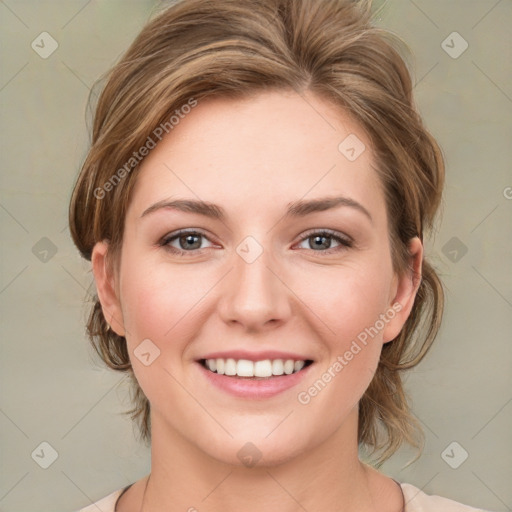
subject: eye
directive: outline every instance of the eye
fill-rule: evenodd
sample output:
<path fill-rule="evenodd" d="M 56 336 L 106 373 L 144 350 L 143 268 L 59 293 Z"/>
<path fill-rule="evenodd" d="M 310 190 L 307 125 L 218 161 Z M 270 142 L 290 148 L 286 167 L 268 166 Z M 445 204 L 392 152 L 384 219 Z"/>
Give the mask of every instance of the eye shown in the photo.
<path fill-rule="evenodd" d="M 190 230 L 180 230 L 180 231 L 166 235 L 159 243 L 160 246 L 164 247 L 171 252 L 180 256 L 184 256 L 188 253 L 192 253 L 192 255 L 202 252 L 203 247 L 201 247 L 204 241 L 209 241 L 205 234 L 198 231 Z"/>
<path fill-rule="evenodd" d="M 193 256 L 202 253 L 203 250 L 213 246 L 213 244 L 204 233 L 196 230 L 181 230 L 177 232 L 171 233 L 162 238 L 158 244 L 170 252 L 179 256 Z M 345 235 L 334 231 L 324 229 L 319 231 L 312 231 L 303 236 L 299 244 L 307 243 L 309 247 L 301 247 L 306 249 L 328 254 L 345 250 L 349 248 L 353 247 L 353 240 Z M 203 244 L 206 240 L 211 245 L 204 248 Z M 333 240 L 336 245 L 333 246 Z"/>
<path fill-rule="evenodd" d="M 320 231 L 313 231 L 308 233 L 302 238 L 300 243 L 306 242 L 309 247 L 303 247 L 303 248 L 312 250 L 318 252 L 328 253 L 342 251 L 353 246 L 353 240 L 343 234 L 329 230 L 322 230 Z M 337 245 L 333 247 L 332 245 L 333 239 Z"/>

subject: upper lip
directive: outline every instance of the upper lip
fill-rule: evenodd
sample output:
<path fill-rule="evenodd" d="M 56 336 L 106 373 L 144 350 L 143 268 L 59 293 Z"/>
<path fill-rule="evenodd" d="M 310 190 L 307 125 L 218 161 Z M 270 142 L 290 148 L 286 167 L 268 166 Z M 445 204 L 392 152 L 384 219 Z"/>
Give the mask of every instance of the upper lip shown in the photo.
<path fill-rule="evenodd" d="M 216 358 L 224 359 L 228 359 L 257 361 L 270 359 L 273 360 L 278 359 L 287 360 L 291 359 L 297 361 L 304 360 L 302 361 L 314 360 L 310 357 L 290 352 L 286 352 L 274 350 L 269 350 L 257 352 L 251 352 L 244 350 L 233 350 L 231 351 L 222 351 L 210 353 L 198 359 L 199 360 L 218 359 Z"/>

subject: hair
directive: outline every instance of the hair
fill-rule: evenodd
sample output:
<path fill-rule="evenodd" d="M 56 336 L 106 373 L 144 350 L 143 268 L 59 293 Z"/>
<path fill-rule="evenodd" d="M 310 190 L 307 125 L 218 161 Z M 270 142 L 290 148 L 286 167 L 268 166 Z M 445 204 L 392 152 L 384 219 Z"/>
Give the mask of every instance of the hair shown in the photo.
<path fill-rule="evenodd" d="M 70 233 L 83 258 L 90 260 L 94 245 L 103 239 L 109 242 L 107 259 L 112 270 L 119 261 L 125 218 L 140 165 L 133 157 L 149 141 L 156 127 L 163 126 L 170 132 L 169 119 L 191 102 L 214 97 L 242 99 L 267 91 L 294 91 L 299 94 L 312 93 L 351 116 L 366 133 L 371 143 L 376 169 L 385 194 L 393 269 L 400 274 L 410 271 L 409 242 L 416 235 L 423 241 L 424 232 L 432 230 L 444 183 L 444 164 L 440 148 L 426 129 L 414 104 L 411 75 L 402 52 L 406 47 L 398 37 L 374 25 L 371 0 L 183 0 L 173 3 L 151 19 L 110 72 L 104 76 L 105 84 L 95 107 L 91 145 L 72 193 L 69 211 Z M 415 367 L 429 350 L 439 329 L 443 310 L 443 288 L 435 269 L 423 258 L 418 290 L 410 315 L 398 336 L 383 347 L 375 375 L 359 403 L 358 446 L 381 453 L 374 463 L 379 466 L 396 451 L 404 441 L 422 451 L 425 435 L 411 411 L 401 378 L 403 371 Z M 96 351 L 108 367 L 128 374 L 131 379 L 133 408 L 125 413 L 138 423 L 140 437 L 149 444 L 151 438 L 149 402 L 134 376 L 125 339 L 110 329 L 96 294 L 87 324 L 88 335 Z"/>

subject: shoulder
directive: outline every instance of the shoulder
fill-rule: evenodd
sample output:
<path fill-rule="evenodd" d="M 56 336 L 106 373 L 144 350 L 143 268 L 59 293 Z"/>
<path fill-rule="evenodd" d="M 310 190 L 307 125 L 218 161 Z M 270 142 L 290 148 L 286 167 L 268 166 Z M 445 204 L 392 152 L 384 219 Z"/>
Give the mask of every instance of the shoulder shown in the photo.
<path fill-rule="evenodd" d="M 99 510 L 102 512 L 114 512 L 116 503 L 119 498 L 125 489 L 119 489 L 102 499 L 86 507 L 79 510 L 78 512 L 98 512 Z"/>
<path fill-rule="evenodd" d="M 408 483 L 400 483 L 404 496 L 406 505 L 405 508 L 405 512 L 490 512 L 483 509 L 476 508 L 456 502 L 452 500 L 435 495 L 427 495 L 420 489 Z"/>

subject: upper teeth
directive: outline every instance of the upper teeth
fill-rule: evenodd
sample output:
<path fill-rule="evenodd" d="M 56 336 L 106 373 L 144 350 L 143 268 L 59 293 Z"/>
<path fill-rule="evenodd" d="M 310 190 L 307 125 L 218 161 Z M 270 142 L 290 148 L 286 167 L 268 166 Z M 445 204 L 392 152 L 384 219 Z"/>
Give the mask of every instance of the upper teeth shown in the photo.
<path fill-rule="evenodd" d="M 211 371 L 230 376 L 236 375 L 242 377 L 268 377 L 275 375 L 291 374 L 299 371 L 305 366 L 305 360 L 295 361 L 291 359 L 283 360 L 282 359 L 253 361 L 241 359 L 237 360 L 229 358 L 227 359 L 218 358 L 216 359 L 206 359 L 206 365 Z"/>

